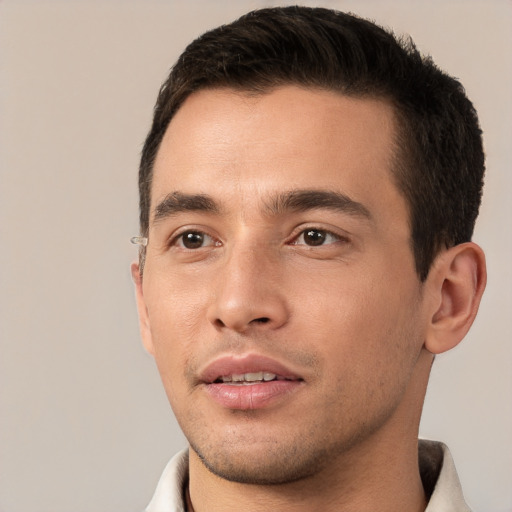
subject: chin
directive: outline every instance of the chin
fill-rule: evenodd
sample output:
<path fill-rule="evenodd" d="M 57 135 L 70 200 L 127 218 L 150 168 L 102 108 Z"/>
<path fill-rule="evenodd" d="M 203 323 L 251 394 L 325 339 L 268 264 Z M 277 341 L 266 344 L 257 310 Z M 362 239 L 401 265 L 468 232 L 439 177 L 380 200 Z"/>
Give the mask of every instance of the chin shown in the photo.
<path fill-rule="evenodd" d="M 308 450 L 300 443 L 289 446 L 277 446 L 275 442 L 268 446 L 245 446 L 238 450 L 233 446 L 216 447 L 212 450 L 205 449 L 201 450 L 191 444 L 192 448 L 207 469 L 216 476 L 232 482 L 256 485 L 280 485 L 294 482 L 308 478 L 320 472 L 328 459 L 328 451 L 324 449 L 317 451 Z"/>

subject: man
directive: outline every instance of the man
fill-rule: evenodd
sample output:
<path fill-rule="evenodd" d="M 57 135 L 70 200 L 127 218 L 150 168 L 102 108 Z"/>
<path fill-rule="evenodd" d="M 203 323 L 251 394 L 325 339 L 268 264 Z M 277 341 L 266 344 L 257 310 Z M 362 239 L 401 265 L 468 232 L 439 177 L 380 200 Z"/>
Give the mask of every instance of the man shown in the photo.
<path fill-rule="evenodd" d="M 461 85 L 417 52 L 412 42 L 403 42 L 366 20 L 324 9 L 292 7 L 255 11 L 194 41 L 183 53 L 160 92 L 140 165 L 140 259 L 133 267 L 143 344 L 156 360 L 170 403 L 190 446 L 170 462 L 146 511 L 227 511 L 467 511 L 450 454 L 443 444 L 416 440 L 431 365 L 435 356 L 459 344 L 474 320 L 486 282 L 484 254 L 471 238 L 480 202 L 484 165 L 481 136 L 476 114 Z"/>

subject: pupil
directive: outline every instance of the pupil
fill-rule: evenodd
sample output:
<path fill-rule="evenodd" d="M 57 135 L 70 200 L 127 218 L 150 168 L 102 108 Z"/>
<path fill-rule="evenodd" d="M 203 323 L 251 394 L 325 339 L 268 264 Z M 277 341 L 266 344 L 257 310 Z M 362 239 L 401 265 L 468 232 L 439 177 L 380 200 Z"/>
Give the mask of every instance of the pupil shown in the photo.
<path fill-rule="evenodd" d="M 199 248 L 203 245 L 204 237 L 201 233 L 192 232 L 188 232 L 183 235 L 183 243 L 186 248 L 190 249 L 194 249 Z"/>
<path fill-rule="evenodd" d="M 325 234 L 323 232 L 316 230 L 308 230 L 307 232 L 306 230 L 304 237 L 305 241 L 308 245 L 312 245 L 315 246 L 320 245 L 324 242 L 325 238 Z"/>

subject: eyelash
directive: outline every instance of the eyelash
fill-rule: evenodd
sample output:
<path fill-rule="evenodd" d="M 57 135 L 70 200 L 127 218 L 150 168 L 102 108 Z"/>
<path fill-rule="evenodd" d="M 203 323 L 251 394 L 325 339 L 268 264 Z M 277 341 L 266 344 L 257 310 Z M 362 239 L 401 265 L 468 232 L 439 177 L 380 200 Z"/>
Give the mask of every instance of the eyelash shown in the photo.
<path fill-rule="evenodd" d="M 205 247 L 207 247 L 211 245 L 216 246 L 222 245 L 220 241 L 216 240 L 213 236 L 204 231 L 197 229 L 188 229 L 181 232 L 172 238 L 169 244 L 169 247 L 177 247 L 183 250 L 194 251 L 201 248 L 205 248 L 202 246 L 197 248 L 189 248 L 185 247 L 183 241 L 185 235 L 198 235 L 210 238 L 213 243 Z M 181 240 L 181 246 L 179 244 Z"/>
<path fill-rule="evenodd" d="M 286 243 L 290 245 L 303 245 L 312 248 L 332 245 L 336 243 L 347 243 L 350 241 L 347 237 L 326 229 L 315 227 L 307 227 L 302 229 L 297 235 L 292 236 L 291 241 Z M 187 251 L 196 251 L 208 247 L 214 246 L 218 247 L 223 244 L 213 236 L 202 230 L 196 229 L 187 229 L 179 233 L 170 240 L 169 247 L 177 247 L 180 249 Z M 311 232 L 321 233 L 325 238 L 330 237 L 334 239 L 334 241 L 330 243 L 321 243 L 317 245 L 304 243 L 300 244 L 296 241 L 305 236 L 308 232 L 313 233 Z M 197 235 L 210 238 L 214 242 L 204 246 L 202 245 L 195 248 L 185 247 L 183 237 L 187 235 Z"/>
<path fill-rule="evenodd" d="M 301 230 L 298 235 L 293 238 L 291 244 L 294 245 L 305 245 L 309 247 L 321 247 L 327 245 L 332 245 L 335 243 L 344 242 L 348 242 L 347 238 L 327 229 L 323 229 L 315 227 L 310 227 Z M 321 233 L 325 239 L 329 237 L 333 238 L 335 240 L 330 243 L 322 243 L 317 245 L 313 244 L 298 244 L 297 240 L 304 237 L 307 233 L 313 233 L 311 232 Z"/>

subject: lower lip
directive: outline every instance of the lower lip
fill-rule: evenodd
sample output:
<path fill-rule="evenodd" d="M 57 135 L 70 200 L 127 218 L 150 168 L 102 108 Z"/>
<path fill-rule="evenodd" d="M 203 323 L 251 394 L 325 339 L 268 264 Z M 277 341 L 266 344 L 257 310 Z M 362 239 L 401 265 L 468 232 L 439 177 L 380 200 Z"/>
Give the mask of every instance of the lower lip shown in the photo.
<path fill-rule="evenodd" d="M 244 384 L 236 385 L 221 383 L 206 384 L 206 390 L 214 401 L 226 408 L 236 410 L 252 410 L 267 407 L 276 401 L 285 397 L 299 388 L 302 382 L 299 380 L 279 380 L 252 384 Z"/>

